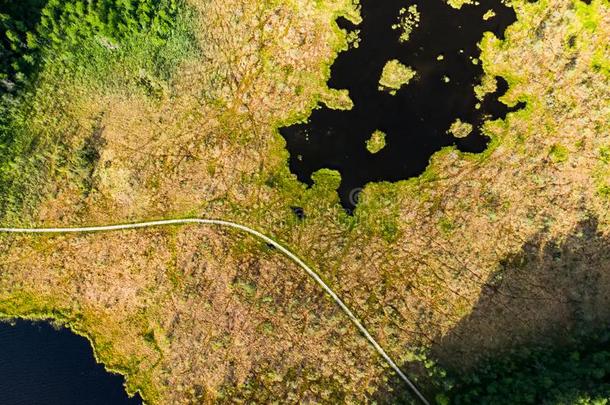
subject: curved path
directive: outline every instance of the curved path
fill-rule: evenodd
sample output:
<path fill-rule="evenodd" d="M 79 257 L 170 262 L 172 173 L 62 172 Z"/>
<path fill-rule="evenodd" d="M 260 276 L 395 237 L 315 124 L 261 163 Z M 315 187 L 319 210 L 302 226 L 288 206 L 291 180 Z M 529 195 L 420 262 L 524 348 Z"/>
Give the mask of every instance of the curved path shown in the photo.
<path fill-rule="evenodd" d="M 273 246 L 301 267 L 333 299 L 386 362 L 412 390 L 422 403 L 429 405 L 429 403 L 423 395 L 377 342 L 355 315 L 339 297 L 321 278 L 318 274 L 297 256 L 289 250 L 271 238 L 249 227 L 229 221 L 210 219 L 189 218 L 183 219 L 162 220 L 128 224 L 101 226 L 66 228 L 0 228 L 0 233 L 38 234 L 43 233 L 51 234 L 74 233 L 103 232 L 175 225 L 195 224 L 204 225 L 215 225 L 237 229 L 252 235 Z"/>

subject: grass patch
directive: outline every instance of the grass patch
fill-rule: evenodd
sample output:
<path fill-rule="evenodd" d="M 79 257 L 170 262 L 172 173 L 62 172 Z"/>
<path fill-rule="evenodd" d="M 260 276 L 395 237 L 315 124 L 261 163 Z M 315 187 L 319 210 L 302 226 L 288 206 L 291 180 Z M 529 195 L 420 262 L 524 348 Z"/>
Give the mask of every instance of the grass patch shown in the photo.
<path fill-rule="evenodd" d="M 9 13 L 0 15 L 3 27 L 12 26 L 21 27 L 20 31 L 6 31 L 2 46 L 13 50 L 4 61 L 0 73 L 4 88 L 0 90 L 0 191 L 0 219 L 13 220 L 32 212 L 43 196 L 52 193 L 61 181 L 77 184 L 85 191 L 95 160 L 90 148 L 81 140 L 94 139 L 102 108 L 99 100 L 110 94 L 136 95 L 153 99 L 168 95 L 172 74 L 180 63 L 197 52 L 191 26 L 192 14 L 182 1 L 166 0 L 158 3 L 147 0 L 90 3 L 79 0 L 64 2 L 52 0 L 45 3 L 30 1 L 40 7 L 40 13 L 31 13 L 32 19 L 26 22 L 14 19 Z"/>

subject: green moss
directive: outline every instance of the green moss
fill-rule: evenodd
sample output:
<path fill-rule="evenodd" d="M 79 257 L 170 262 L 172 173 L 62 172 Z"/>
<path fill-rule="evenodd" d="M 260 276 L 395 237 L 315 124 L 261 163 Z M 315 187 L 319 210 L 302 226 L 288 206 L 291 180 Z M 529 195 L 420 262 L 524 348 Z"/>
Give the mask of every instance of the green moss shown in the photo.
<path fill-rule="evenodd" d="M 320 96 L 320 101 L 324 103 L 327 107 L 331 109 L 342 110 L 351 110 L 353 107 L 353 102 L 349 95 L 349 91 L 344 89 L 342 90 L 329 89 L 328 91 L 324 92 L 324 94 Z"/>
<path fill-rule="evenodd" d="M 248 297 L 251 298 L 255 296 L 257 288 L 255 284 L 243 280 L 239 280 L 234 283 L 234 286 L 237 288 Z"/>
<path fill-rule="evenodd" d="M 411 68 L 402 64 L 397 60 L 389 60 L 384 67 L 379 80 L 379 89 L 389 91 L 393 95 L 403 86 L 416 76 L 415 71 Z"/>
<path fill-rule="evenodd" d="M 398 211 L 397 207 L 400 201 L 399 196 L 398 185 L 386 182 L 381 183 L 370 183 L 362 193 L 354 217 L 359 229 L 374 237 L 379 237 L 389 243 L 395 241 L 400 234 L 400 228 L 398 220 Z"/>
<path fill-rule="evenodd" d="M 472 0 L 446 0 L 447 4 L 456 9 L 461 9 L 463 5 L 473 4 L 475 2 Z"/>
<path fill-rule="evenodd" d="M 368 151 L 372 154 L 378 153 L 385 148 L 386 144 L 386 134 L 380 130 L 376 130 L 366 142 L 366 147 Z"/>
<path fill-rule="evenodd" d="M 577 15 L 581 23 L 584 28 L 590 31 L 595 31 L 599 24 L 601 19 L 601 16 L 593 5 L 589 5 L 582 1 L 575 0 L 574 3 Z"/>
<path fill-rule="evenodd" d="M 490 9 L 486 11 L 486 12 L 482 17 L 484 21 L 486 21 L 496 16 L 495 12 L 491 9 Z"/>
<path fill-rule="evenodd" d="M 313 181 L 316 188 L 321 189 L 327 191 L 335 191 L 339 188 L 341 181 L 341 176 L 338 171 L 324 168 L 317 171 L 313 173 L 311 177 Z"/>
<path fill-rule="evenodd" d="M 399 11 L 399 15 L 398 20 L 396 24 L 392 25 L 392 29 L 400 31 L 399 41 L 404 42 L 409 40 L 411 33 L 413 29 L 419 26 L 420 14 L 418 10 L 417 5 L 411 5 L 408 7 L 404 7 Z"/>
<path fill-rule="evenodd" d="M 450 127 L 447 132 L 457 138 L 464 138 L 468 136 L 473 130 L 473 125 L 467 122 L 463 122 L 458 118 Z"/>
<path fill-rule="evenodd" d="M 444 234 L 448 234 L 452 232 L 453 231 L 455 227 L 455 223 L 449 218 L 444 216 L 440 219 L 438 223 L 441 230 Z"/>
<path fill-rule="evenodd" d="M 559 144 L 556 144 L 551 147 L 549 154 L 553 162 L 558 163 L 562 163 L 568 160 L 569 156 L 569 152 L 566 147 L 563 146 Z"/>
<path fill-rule="evenodd" d="M 599 149 L 599 155 L 600 159 L 603 163 L 608 164 L 610 163 L 610 146 L 604 146 Z"/>
<path fill-rule="evenodd" d="M 606 44 L 606 49 L 598 49 L 595 53 L 592 59 L 591 66 L 594 71 L 601 72 L 605 77 L 610 78 L 610 58 L 606 57 L 610 52 L 610 46 Z"/>
<path fill-rule="evenodd" d="M 599 186 L 597 190 L 597 194 L 601 197 L 606 199 L 610 198 L 610 185 L 604 185 L 606 184 Z"/>
<path fill-rule="evenodd" d="M 63 305 L 48 298 L 26 292 L 21 290 L 12 292 L 9 296 L 0 297 L 0 317 L 5 318 L 17 318 L 22 317 L 29 318 L 42 319 L 49 318 L 66 320 L 63 314 L 65 309 Z"/>

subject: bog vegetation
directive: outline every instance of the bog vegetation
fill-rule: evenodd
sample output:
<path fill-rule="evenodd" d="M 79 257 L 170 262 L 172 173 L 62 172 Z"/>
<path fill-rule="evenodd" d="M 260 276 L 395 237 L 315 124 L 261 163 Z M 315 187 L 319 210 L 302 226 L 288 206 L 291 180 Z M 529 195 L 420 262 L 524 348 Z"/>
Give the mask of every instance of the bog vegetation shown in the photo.
<path fill-rule="evenodd" d="M 409 352 L 409 361 L 422 366 L 426 371 L 428 383 L 420 382 L 421 386 L 428 389 L 427 397 L 432 398 L 437 405 L 502 405 L 525 404 L 570 405 L 574 404 L 587 405 L 607 405 L 610 400 L 610 330 L 603 329 L 592 332 L 580 333 L 567 337 L 565 342 L 546 345 L 538 344 L 525 345 L 495 356 L 490 356 L 466 370 L 445 370 L 424 351 Z M 400 388 L 392 402 L 407 403 L 414 403 L 410 394 L 406 389 Z"/>
<path fill-rule="evenodd" d="M 74 0 L 69 1 L 49 0 L 30 0 L 15 2 L 4 0 L 0 12 L 0 42 L 2 58 L 0 62 L 0 77 L 4 92 L 11 91 L 35 77 L 36 70 L 41 67 L 43 60 L 51 62 L 72 62 L 74 57 L 84 56 L 82 51 L 93 52 L 92 46 L 96 45 L 111 50 L 118 50 L 126 39 L 145 33 L 154 47 L 162 47 L 173 33 L 173 23 L 180 14 L 181 7 L 178 0 L 170 0 L 159 2 L 148 0 L 104 0 L 100 1 Z"/>
<path fill-rule="evenodd" d="M 181 60 L 194 52 L 194 42 L 189 25 L 190 14 L 182 0 L 30 0 L 22 1 L 0 0 L 0 184 L 0 219 L 35 202 L 25 200 L 36 194 L 25 190 L 35 186 L 42 187 L 60 172 L 83 172 L 95 156 L 87 145 L 78 154 L 68 146 L 70 128 L 63 121 L 64 117 L 52 116 L 52 111 L 61 111 L 56 95 L 87 92 L 93 97 L 110 92 L 143 93 L 152 98 L 162 95 L 174 69 Z M 37 121 L 41 111 L 49 111 L 44 123 Z M 18 182 L 14 176 L 19 173 Z"/>
<path fill-rule="evenodd" d="M 462 377 L 459 384 L 453 390 L 451 403 L 456 405 L 483 404 L 565 404 L 602 405 L 607 404 L 610 397 L 610 336 L 608 331 L 578 339 L 570 346 L 551 348 L 538 348 L 520 351 L 512 355 L 484 363 L 471 373 Z"/>
<path fill-rule="evenodd" d="M 347 46 L 331 22 L 347 1 L 190 0 L 199 49 L 192 44 L 190 12 L 179 2 L 173 18 L 158 18 L 161 9 L 170 15 L 167 1 L 155 2 L 148 20 L 114 2 L 116 28 L 108 27 L 107 8 L 85 8 L 100 19 L 95 29 L 84 17 L 56 27 L 74 30 L 74 39 L 55 42 L 41 25 L 48 7 L 57 22 L 70 9 L 41 2 L 33 15 L 11 10 L 21 2 L 0 0 L 3 24 L 21 39 L 14 48 L 2 30 L 3 64 L 2 94 L 5 123 L 0 181 L 0 224 L 16 225 L 44 194 L 33 221 L 42 226 L 131 222 L 151 218 L 194 215 L 234 220 L 267 231 L 313 265 L 357 314 L 401 367 L 411 362 L 418 372 L 431 361 L 411 358 L 407 348 L 437 346 L 439 364 L 468 367 L 468 376 L 438 375 L 438 403 L 520 403 L 605 403 L 607 350 L 604 343 L 527 352 L 479 363 L 480 358 L 568 332 L 609 319 L 608 191 L 610 128 L 605 112 L 610 94 L 607 72 L 608 1 L 513 2 L 519 17 L 503 41 L 487 34 L 481 43 L 483 65 L 490 77 L 503 76 L 510 84 L 507 103 L 528 100 L 528 109 L 485 124 L 494 141 L 486 154 L 473 156 L 447 148 L 435 155 L 424 176 L 399 183 L 371 183 L 364 189 L 353 217 L 348 217 L 338 205 L 339 172 L 331 170 L 316 171 L 312 188 L 306 188 L 289 174 L 285 144 L 276 130 L 278 121 L 293 117 L 306 118 L 318 97 L 329 93 L 325 84 L 334 52 Z M 188 228 L 49 237 L 0 236 L 0 317 L 51 317 L 91 337 L 100 362 L 125 375 L 130 392 L 140 390 L 147 403 L 314 403 L 403 403 L 386 400 L 391 374 L 343 315 L 306 276 L 269 247 L 230 231 Z M 578 225 L 583 217 L 599 217 L 600 227 L 585 231 Z M 34 50 L 26 46 L 28 31 L 35 40 Z M 506 261 L 525 249 L 524 260 Z M 490 81 L 479 88 L 481 95 L 496 83 Z M 17 16 L 29 16 L 18 28 Z M 87 177 L 94 178 L 88 194 Z"/>

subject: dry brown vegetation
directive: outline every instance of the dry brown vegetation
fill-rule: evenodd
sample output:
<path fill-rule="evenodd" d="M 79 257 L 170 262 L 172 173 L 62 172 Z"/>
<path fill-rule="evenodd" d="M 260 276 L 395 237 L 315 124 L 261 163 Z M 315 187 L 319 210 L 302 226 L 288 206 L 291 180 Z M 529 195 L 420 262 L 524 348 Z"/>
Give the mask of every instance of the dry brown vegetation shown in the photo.
<path fill-rule="evenodd" d="M 338 308 L 297 268 L 281 256 L 240 236 L 215 229 L 179 228 L 165 231 L 128 232 L 111 235 L 91 235 L 84 237 L 59 237 L 44 241 L 44 246 L 26 246 L 21 238 L 6 240 L 7 245 L 16 245 L 21 256 L 42 256 L 35 264 L 22 265 L 23 257 L 3 272 L 3 280 L 20 279 L 20 284 L 12 287 L 19 290 L 3 307 L 20 306 L 23 315 L 53 314 L 92 337 L 99 357 L 111 368 L 128 373 L 130 388 L 143 388 L 147 399 L 152 402 L 177 403 L 216 399 L 256 398 L 260 401 L 285 399 L 294 402 L 310 399 L 356 398 L 355 393 L 364 387 L 373 390 L 382 371 L 373 352 L 350 325 Z M 346 366 L 354 369 L 346 375 Z M 260 251 L 256 257 L 249 252 Z"/>
<path fill-rule="evenodd" d="M 544 299 L 570 296 L 575 284 L 596 287 L 599 298 L 610 292 L 607 282 L 583 281 L 591 265 L 605 281 L 606 259 L 585 261 L 556 279 L 550 246 L 580 247 L 579 226 L 595 219 L 595 237 L 602 241 L 609 231 L 608 192 L 610 105 L 609 49 L 610 13 L 608 2 L 594 0 L 590 6 L 571 0 L 514 2 L 520 20 L 508 30 L 504 43 L 488 35 L 482 43 L 485 72 L 506 77 L 512 85 L 505 102 L 528 101 L 528 109 L 510 115 L 505 122 L 489 122 L 486 129 L 494 138 L 490 151 L 480 156 L 463 155 L 450 148 L 438 153 L 423 177 L 401 183 L 368 185 L 353 219 L 339 209 L 333 176 L 321 175 L 308 191 L 288 171 L 283 141 L 274 128 L 280 123 L 304 117 L 317 99 L 336 104 L 340 96 L 323 85 L 335 51 L 346 45 L 332 21 L 337 14 L 349 11 L 349 1 L 190 1 L 198 11 L 200 59 L 183 64 L 172 85 L 156 100 L 134 94 L 112 94 L 97 98 L 84 91 L 64 108 L 83 123 L 73 135 L 75 148 L 92 139 L 100 157 L 90 178 L 90 191 L 74 185 L 72 173 L 56 185 L 31 221 L 40 225 L 94 224 L 188 215 L 231 219 L 263 230 L 292 248 L 318 271 L 364 320 L 369 329 L 399 362 L 407 362 L 409 349 L 434 346 L 442 363 L 468 365 L 483 355 L 511 344 L 549 338 L 560 326 L 565 330 L 607 319 L 607 305 L 547 306 Z M 62 237 L 0 237 L 0 310 L 9 316 L 54 316 L 90 336 L 101 361 L 127 374 L 129 390 L 139 389 L 150 403 L 245 402 L 368 402 L 391 375 L 343 315 L 295 266 L 266 246 L 229 231 L 185 227 L 176 229 Z M 509 315 L 498 320 L 498 327 L 485 326 L 498 310 L 525 312 L 521 326 L 507 333 Z M 510 265 L 523 249 L 533 264 L 514 271 Z M 290 211 L 291 204 L 303 207 L 308 218 L 299 222 Z M 581 300 L 593 294 L 588 288 L 577 291 Z M 580 250 L 575 255 L 594 256 L 597 250 Z M 498 277 L 508 280 L 498 288 Z"/>

